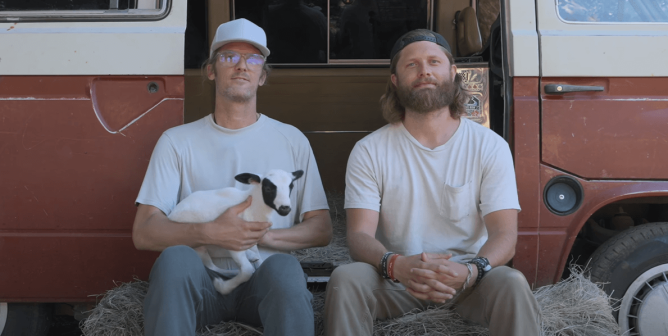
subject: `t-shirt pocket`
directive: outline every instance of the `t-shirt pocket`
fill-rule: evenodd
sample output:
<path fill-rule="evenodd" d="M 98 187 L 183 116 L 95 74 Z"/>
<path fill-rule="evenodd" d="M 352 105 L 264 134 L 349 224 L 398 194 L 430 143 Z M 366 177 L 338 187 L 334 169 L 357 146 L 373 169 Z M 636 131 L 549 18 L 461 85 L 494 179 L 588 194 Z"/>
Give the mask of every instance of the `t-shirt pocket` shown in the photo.
<path fill-rule="evenodd" d="M 467 182 L 463 186 L 455 187 L 444 183 L 440 213 L 453 224 L 462 222 L 467 220 L 470 215 L 471 209 L 471 204 L 470 189 L 471 183 Z"/>

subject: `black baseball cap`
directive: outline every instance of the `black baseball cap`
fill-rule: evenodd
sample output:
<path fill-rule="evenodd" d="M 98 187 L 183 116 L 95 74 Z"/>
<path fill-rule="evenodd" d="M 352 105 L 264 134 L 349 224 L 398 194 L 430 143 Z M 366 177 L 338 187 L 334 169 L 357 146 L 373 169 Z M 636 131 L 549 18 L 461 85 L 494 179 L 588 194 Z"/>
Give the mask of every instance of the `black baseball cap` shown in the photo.
<path fill-rule="evenodd" d="M 394 58 L 398 52 L 408 45 L 414 42 L 425 41 L 429 41 L 441 46 L 447 50 L 451 55 L 452 52 L 448 42 L 444 39 L 442 35 L 427 29 L 417 29 L 408 32 L 401 36 L 395 43 L 391 51 L 390 60 Z"/>

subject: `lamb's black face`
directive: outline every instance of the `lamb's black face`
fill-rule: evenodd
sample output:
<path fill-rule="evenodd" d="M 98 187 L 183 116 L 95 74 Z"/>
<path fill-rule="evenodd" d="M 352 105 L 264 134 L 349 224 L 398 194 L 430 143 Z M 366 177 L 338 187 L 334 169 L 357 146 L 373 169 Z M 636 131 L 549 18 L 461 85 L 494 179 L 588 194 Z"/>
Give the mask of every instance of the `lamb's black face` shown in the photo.
<path fill-rule="evenodd" d="M 266 205 L 276 210 L 279 214 L 283 216 L 287 215 L 287 213 L 283 214 L 276 208 L 275 201 L 277 194 L 277 186 L 267 178 L 263 178 L 262 181 L 262 191 L 263 199 Z"/>
<path fill-rule="evenodd" d="M 263 198 L 266 205 L 277 211 L 278 215 L 285 216 L 289 214 L 291 210 L 291 202 L 290 198 L 291 192 L 294 186 L 294 181 L 303 175 L 300 170 L 298 175 L 294 173 L 290 174 L 281 170 L 272 170 L 262 179 L 261 183 Z"/>
<path fill-rule="evenodd" d="M 261 183 L 262 187 L 263 201 L 264 199 L 265 204 L 275 210 L 279 215 L 284 216 L 288 215 L 291 210 L 290 198 L 292 178 L 285 171 L 274 170 L 276 171 L 271 171 L 263 178 Z"/>

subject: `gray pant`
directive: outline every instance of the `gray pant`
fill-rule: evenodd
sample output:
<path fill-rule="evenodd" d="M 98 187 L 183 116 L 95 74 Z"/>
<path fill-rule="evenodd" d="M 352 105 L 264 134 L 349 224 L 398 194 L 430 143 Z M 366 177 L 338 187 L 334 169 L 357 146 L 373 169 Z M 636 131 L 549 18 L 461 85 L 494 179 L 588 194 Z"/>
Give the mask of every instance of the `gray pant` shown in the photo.
<path fill-rule="evenodd" d="M 423 310 L 433 303 L 415 298 L 407 292 L 404 286 L 382 278 L 377 272 L 375 267 L 368 264 L 359 262 L 338 267 L 331 276 L 327 288 L 324 318 L 326 335 L 331 336 L 344 336 L 353 335 L 357 336 L 372 335 L 374 320 L 396 318 L 416 308 Z M 512 268 L 501 266 L 491 270 L 475 288 L 466 290 L 455 299 L 455 309 L 463 318 L 489 327 L 491 336 L 503 335 L 508 336 L 531 336 L 540 334 L 540 309 L 523 274 Z"/>
<path fill-rule="evenodd" d="M 149 289 L 144 301 L 145 336 L 194 335 L 197 328 L 226 321 L 234 320 L 245 324 L 264 327 L 264 335 L 314 335 L 314 318 L 312 306 L 312 294 L 307 290 L 305 277 L 298 261 L 292 255 L 276 254 L 266 259 L 248 282 L 242 284 L 229 294 L 224 296 L 215 290 L 211 277 L 214 273 L 203 266 L 201 259 L 192 248 L 185 246 L 173 246 L 164 250 L 156 261 L 151 271 L 149 283 Z"/>

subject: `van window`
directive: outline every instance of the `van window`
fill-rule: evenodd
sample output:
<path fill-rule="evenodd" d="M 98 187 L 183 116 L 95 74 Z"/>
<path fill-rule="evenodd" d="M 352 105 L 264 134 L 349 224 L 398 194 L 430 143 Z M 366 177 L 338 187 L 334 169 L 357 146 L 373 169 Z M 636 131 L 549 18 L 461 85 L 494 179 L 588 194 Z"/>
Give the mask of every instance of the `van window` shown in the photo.
<path fill-rule="evenodd" d="M 364 1 L 358 0 L 351 3 L 332 1 L 330 7 L 330 59 L 389 59 L 391 50 L 396 40 L 405 33 L 414 29 L 423 28 L 430 28 L 429 21 L 429 3 L 425 1 Z"/>
<path fill-rule="evenodd" d="M 271 51 L 268 62 L 272 64 L 334 64 L 338 63 L 357 64 L 388 64 L 390 51 L 395 41 L 404 33 L 417 28 L 432 28 L 432 0 L 393 0 L 389 1 L 359 0 L 262 0 L 256 1 L 236 0 L 233 4 L 233 18 L 246 18 L 264 29 L 267 33 L 268 47 Z"/>
<path fill-rule="evenodd" d="M 271 52 L 267 60 L 270 63 L 327 63 L 327 1 L 304 1 L 296 0 L 252 1 L 243 0 L 234 2 L 234 18 L 245 18 L 263 28 L 267 35 L 267 46 Z"/>
<path fill-rule="evenodd" d="M 90 20 L 91 18 L 110 19 L 151 19 L 155 20 L 163 18 L 167 14 L 170 0 L 0 0 L 0 21 L 33 21 Z"/>
<path fill-rule="evenodd" d="M 668 0 L 620 0 L 616 1 L 606 0 L 557 0 L 558 13 L 561 19 L 568 22 L 588 22 L 592 23 L 617 22 L 633 22 L 637 23 L 650 22 L 668 22 Z"/>

